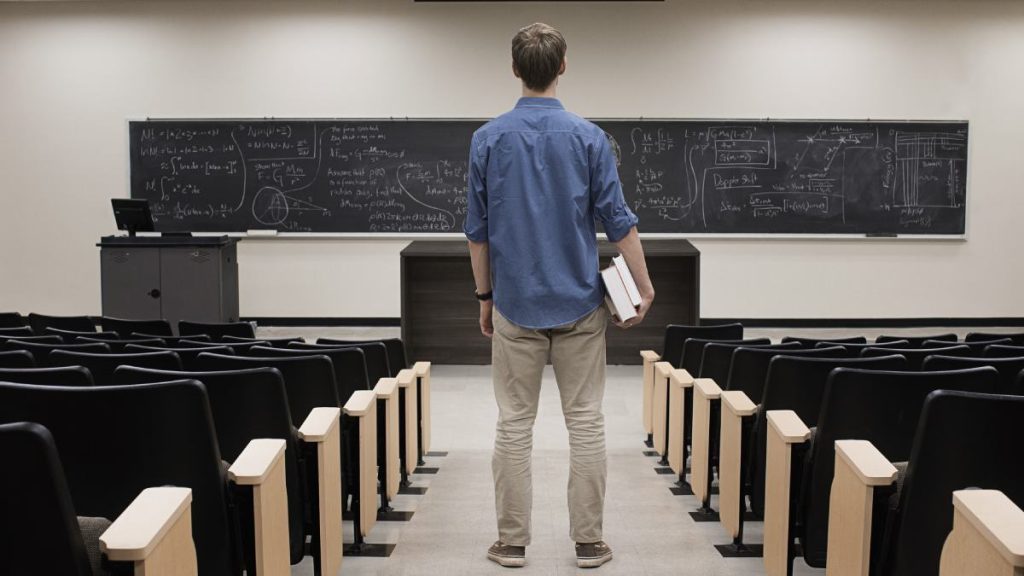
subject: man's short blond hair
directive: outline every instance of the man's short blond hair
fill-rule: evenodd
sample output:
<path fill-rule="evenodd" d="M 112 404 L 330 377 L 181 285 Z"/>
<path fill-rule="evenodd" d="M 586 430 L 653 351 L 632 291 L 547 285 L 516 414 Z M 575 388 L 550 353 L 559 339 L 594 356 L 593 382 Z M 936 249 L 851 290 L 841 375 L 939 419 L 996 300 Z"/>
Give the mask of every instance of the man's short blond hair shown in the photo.
<path fill-rule="evenodd" d="M 553 83 L 559 74 L 568 47 L 563 36 L 557 29 L 542 23 L 534 23 L 519 30 L 512 40 L 512 58 L 519 76 L 528 89 L 542 92 Z"/>

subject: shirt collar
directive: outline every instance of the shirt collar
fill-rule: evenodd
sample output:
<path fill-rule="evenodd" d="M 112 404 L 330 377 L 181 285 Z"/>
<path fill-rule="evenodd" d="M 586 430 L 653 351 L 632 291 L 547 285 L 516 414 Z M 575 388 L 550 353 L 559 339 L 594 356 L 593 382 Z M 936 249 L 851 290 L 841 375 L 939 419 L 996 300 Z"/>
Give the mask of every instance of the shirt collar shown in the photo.
<path fill-rule="evenodd" d="M 516 104 L 516 108 L 538 108 L 561 109 L 565 108 L 557 98 L 537 97 L 521 97 Z"/>

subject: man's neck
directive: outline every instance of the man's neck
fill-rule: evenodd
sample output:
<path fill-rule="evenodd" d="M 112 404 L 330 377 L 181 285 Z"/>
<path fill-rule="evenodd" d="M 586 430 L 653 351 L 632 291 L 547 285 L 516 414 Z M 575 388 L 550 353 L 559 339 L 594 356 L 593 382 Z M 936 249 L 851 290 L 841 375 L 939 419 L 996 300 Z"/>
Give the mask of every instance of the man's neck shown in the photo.
<path fill-rule="evenodd" d="M 549 87 L 542 91 L 537 91 L 529 88 L 524 85 L 522 89 L 522 97 L 539 98 L 556 98 L 557 81 L 552 83 Z"/>

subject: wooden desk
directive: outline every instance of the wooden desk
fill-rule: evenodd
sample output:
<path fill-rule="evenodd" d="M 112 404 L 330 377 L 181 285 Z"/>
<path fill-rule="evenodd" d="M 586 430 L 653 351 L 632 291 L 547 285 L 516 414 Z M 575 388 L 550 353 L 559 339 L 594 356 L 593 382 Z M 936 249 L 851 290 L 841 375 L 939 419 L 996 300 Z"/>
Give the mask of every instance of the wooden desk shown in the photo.
<path fill-rule="evenodd" d="M 402 314 L 402 336 L 409 358 L 426 358 L 437 364 L 491 364 L 490 341 L 478 332 L 479 306 L 473 296 L 475 287 L 466 241 L 414 241 L 401 252 Z M 700 253 L 687 240 L 643 240 L 646 260 L 657 296 L 653 307 L 642 326 L 623 331 L 609 323 L 607 336 L 609 364 L 640 364 L 639 351 L 645 349 L 661 350 L 665 326 L 670 323 L 699 324 Z M 613 244 L 601 240 L 599 247 L 601 267 L 605 267 L 617 252 Z"/>

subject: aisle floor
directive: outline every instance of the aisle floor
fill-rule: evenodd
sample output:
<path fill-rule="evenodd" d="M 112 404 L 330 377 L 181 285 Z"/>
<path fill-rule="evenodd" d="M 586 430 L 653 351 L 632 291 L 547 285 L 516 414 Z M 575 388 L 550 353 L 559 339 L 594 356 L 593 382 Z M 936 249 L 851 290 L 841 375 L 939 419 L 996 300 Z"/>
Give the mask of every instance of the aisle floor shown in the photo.
<path fill-rule="evenodd" d="M 485 551 L 496 538 L 493 488 L 490 464 L 496 412 L 489 366 L 435 366 L 432 379 L 433 433 L 432 451 L 447 451 L 447 456 L 427 458 L 427 466 L 439 468 L 436 474 L 414 475 L 412 485 L 428 487 L 423 496 L 399 496 L 394 507 L 415 512 L 410 522 L 377 522 L 367 541 L 397 543 L 390 559 L 345 557 L 342 571 L 343 575 L 559 575 L 580 573 L 610 575 L 733 575 L 764 574 L 760 559 L 723 559 L 712 545 L 730 541 L 718 522 L 695 523 L 687 513 L 698 506 L 694 496 L 675 496 L 669 491 L 674 477 L 655 473 L 656 459 L 643 454 L 640 411 L 641 399 L 640 366 L 609 366 L 605 402 L 609 474 L 604 525 L 606 540 L 614 550 L 614 560 L 597 570 L 576 569 L 573 545 L 569 538 L 566 487 L 568 475 L 568 443 L 552 369 L 546 369 L 535 433 L 533 469 L 534 486 L 533 543 L 527 550 L 527 567 L 519 569 L 502 568 L 486 560 Z M 748 543 L 761 542 L 761 523 L 748 524 Z M 798 559 L 795 575 L 821 574 L 825 571 L 810 569 Z M 293 569 L 292 574 L 313 574 L 309 559 Z M 346 541 L 351 541 L 351 523 L 346 522 Z"/>

